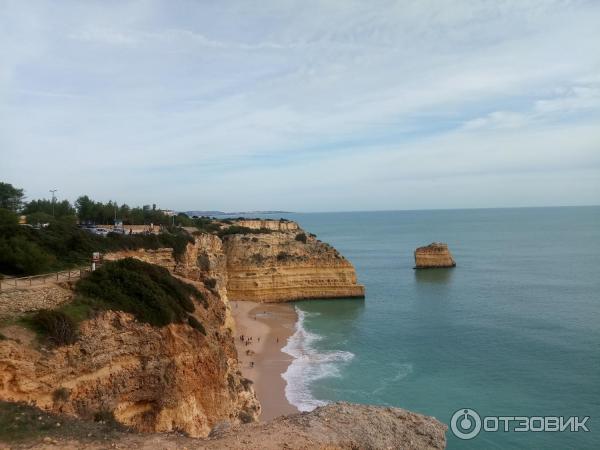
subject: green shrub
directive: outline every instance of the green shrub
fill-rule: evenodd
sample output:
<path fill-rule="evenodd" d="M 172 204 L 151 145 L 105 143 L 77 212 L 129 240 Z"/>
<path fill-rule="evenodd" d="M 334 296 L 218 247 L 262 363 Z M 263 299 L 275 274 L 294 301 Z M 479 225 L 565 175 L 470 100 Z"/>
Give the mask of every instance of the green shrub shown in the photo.
<path fill-rule="evenodd" d="M 305 233 L 298 233 L 295 238 L 296 241 L 301 241 L 299 242 L 307 243 L 307 237 Z"/>
<path fill-rule="evenodd" d="M 217 233 L 219 237 L 224 237 L 229 235 L 238 234 L 270 234 L 272 231 L 266 228 L 255 229 L 243 226 L 233 225 L 222 229 Z"/>
<path fill-rule="evenodd" d="M 94 420 L 95 422 L 99 422 L 111 424 L 116 424 L 117 422 L 114 415 L 113 411 L 109 411 L 109 410 L 104 409 L 94 413 Z"/>
<path fill-rule="evenodd" d="M 0 208 L 0 227 L 11 226 L 16 226 L 18 223 L 18 215 L 13 212 L 9 210 L 4 208 Z"/>
<path fill-rule="evenodd" d="M 56 403 L 60 402 L 64 402 L 68 400 L 70 396 L 70 390 L 64 387 L 62 387 L 53 391 L 52 397 L 54 402 Z"/>
<path fill-rule="evenodd" d="M 278 253 L 277 258 L 278 261 L 286 261 L 290 259 L 291 259 L 292 256 L 288 253 L 282 251 Z"/>
<path fill-rule="evenodd" d="M 73 320 L 63 312 L 55 310 L 40 310 L 29 319 L 27 319 L 36 332 L 43 336 L 51 343 L 58 346 L 74 344 L 77 339 L 77 328 Z"/>
<path fill-rule="evenodd" d="M 51 222 L 49 226 L 40 230 L 14 224 L 14 213 L 2 222 L 2 213 L 0 209 L 0 272 L 15 275 L 33 275 L 41 273 L 64 269 L 88 263 L 93 252 L 107 252 L 137 248 L 154 249 L 168 247 L 173 248 L 174 258 L 179 259 L 184 253 L 188 243 L 193 242 L 193 238 L 185 232 L 177 229 L 156 235 L 126 235 L 114 233 L 110 233 L 106 236 L 95 235 L 72 224 L 59 220 Z"/>
<path fill-rule="evenodd" d="M 206 307 L 207 303 L 200 292 L 193 286 L 183 282 L 171 275 L 167 269 L 131 258 L 127 258 L 118 261 L 105 263 L 100 268 L 78 282 L 75 289 L 79 294 L 97 301 L 96 306 L 102 309 L 109 309 L 123 311 L 133 314 L 141 322 L 149 323 L 154 326 L 164 326 L 170 323 L 180 323 L 187 320 L 188 313 L 195 310 L 192 298 L 200 302 Z"/>
<path fill-rule="evenodd" d="M 204 335 L 206 335 L 206 331 L 205 328 L 202 323 L 197 320 L 194 316 L 190 315 L 188 317 L 188 324 L 193 328 L 197 330 L 203 334 Z"/>

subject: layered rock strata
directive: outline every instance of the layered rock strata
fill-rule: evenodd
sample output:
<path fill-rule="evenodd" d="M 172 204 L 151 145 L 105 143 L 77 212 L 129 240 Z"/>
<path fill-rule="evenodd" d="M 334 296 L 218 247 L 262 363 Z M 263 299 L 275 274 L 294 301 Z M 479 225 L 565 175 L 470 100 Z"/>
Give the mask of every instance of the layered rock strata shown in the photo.
<path fill-rule="evenodd" d="M 415 269 L 432 268 L 448 268 L 455 267 L 456 264 L 448 248 L 447 244 L 435 242 L 427 246 L 417 248 L 414 253 L 415 263 Z"/>
<path fill-rule="evenodd" d="M 364 286 L 358 284 L 354 267 L 334 248 L 299 230 L 250 235 L 231 235 L 224 238 L 223 246 L 226 257 L 228 279 L 227 284 L 228 297 L 232 300 L 246 300 L 260 302 L 280 302 L 293 300 L 317 298 L 341 298 L 364 297 Z M 304 237 L 296 239 L 299 234 Z"/>
<path fill-rule="evenodd" d="M 160 328 L 137 322 L 130 314 L 108 311 L 82 323 L 76 344 L 50 349 L 36 345 L 34 341 L 28 343 L 4 331 L 5 337 L 0 343 L 0 398 L 4 400 L 31 402 L 43 409 L 71 414 L 90 419 L 103 414 L 112 414 L 117 421 L 140 431 L 183 431 L 192 436 L 206 436 L 217 423 L 224 421 L 232 423 L 249 422 L 257 419 L 261 410 L 250 381 L 243 378 L 239 372 L 237 356 L 231 331 L 226 325 L 226 306 L 206 290 L 203 294 L 209 298 L 208 307 L 198 306 L 194 314 L 205 327 L 206 335 L 186 324 L 173 324 Z"/>

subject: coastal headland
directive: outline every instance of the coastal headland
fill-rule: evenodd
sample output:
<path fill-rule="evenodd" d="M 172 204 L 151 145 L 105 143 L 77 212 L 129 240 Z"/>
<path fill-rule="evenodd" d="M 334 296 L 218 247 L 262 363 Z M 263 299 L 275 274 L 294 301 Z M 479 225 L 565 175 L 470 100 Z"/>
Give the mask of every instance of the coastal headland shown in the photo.
<path fill-rule="evenodd" d="M 232 427 L 296 413 L 297 409 L 285 398 L 285 381 L 281 376 L 291 362 L 291 357 L 280 351 L 294 331 L 296 313 L 291 305 L 278 303 L 297 299 L 363 297 L 365 288 L 358 284 L 354 268 L 339 252 L 289 221 L 229 220 L 208 231 L 188 229 L 188 242 L 181 248 L 130 248 L 106 253 L 101 268 L 77 282 L 60 283 L 61 300 L 53 303 L 47 299 L 53 293 L 23 295 L 23 289 L 0 294 L 0 317 L 14 316 L 0 326 L 0 400 L 27 403 L 52 414 L 62 414 L 87 420 L 105 417 L 131 429 L 144 432 L 182 432 L 194 437 L 213 435 L 225 425 Z M 176 287 L 171 300 L 163 300 L 173 311 L 160 320 L 150 308 L 140 311 L 125 300 L 120 304 L 102 290 L 111 291 L 128 267 L 133 281 L 140 270 L 149 277 L 147 283 L 136 281 L 142 291 L 147 287 L 157 293 L 166 286 Z M 56 318 L 54 312 L 77 326 L 73 334 L 66 342 L 52 342 L 39 335 L 39 330 L 21 324 L 37 318 L 40 314 Z M 26 299 L 27 307 L 15 311 L 9 307 L 14 294 Z M 134 297 L 147 301 L 144 293 L 125 290 Z M 432 442 L 440 445 L 439 426 Z M 96 308 L 95 297 L 106 297 Z M 184 300 L 190 293 L 195 301 Z M 48 311 L 48 304 L 59 305 Z M 152 294 L 148 301 L 156 302 Z"/>

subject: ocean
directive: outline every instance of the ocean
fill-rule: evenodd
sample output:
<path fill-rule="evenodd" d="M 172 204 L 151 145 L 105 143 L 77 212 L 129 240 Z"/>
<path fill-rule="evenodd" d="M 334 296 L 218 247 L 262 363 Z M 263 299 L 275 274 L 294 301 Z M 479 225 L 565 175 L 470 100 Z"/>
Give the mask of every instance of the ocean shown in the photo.
<path fill-rule="evenodd" d="M 337 400 L 399 407 L 432 416 L 449 425 L 454 411 L 470 408 L 486 421 L 488 431 L 494 428 L 494 417 L 537 416 L 590 416 L 585 424 L 590 432 L 550 432 L 482 431 L 471 440 L 460 440 L 448 430 L 448 448 L 478 449 L 509 448 L 600 448 L 600 207 L 535 208 L 293 214 L 286 216 L 338 249 L 354 264 L 360 282 L 366 286 L 366 299 L 313 300 L 294 303 L 299 315 L 298 328 L 284 349 L 295 358 L 283 377 L 288 381 L 286 396 L 303 411 Z M 458 264 L 455 269 L 414 270 L 413 249 L 435 241 L 447 242 Z M 463 431 L 473 430 L 475 422 L 466 422 Z M 539 422 L 526 422 L 538 430 Z"/>

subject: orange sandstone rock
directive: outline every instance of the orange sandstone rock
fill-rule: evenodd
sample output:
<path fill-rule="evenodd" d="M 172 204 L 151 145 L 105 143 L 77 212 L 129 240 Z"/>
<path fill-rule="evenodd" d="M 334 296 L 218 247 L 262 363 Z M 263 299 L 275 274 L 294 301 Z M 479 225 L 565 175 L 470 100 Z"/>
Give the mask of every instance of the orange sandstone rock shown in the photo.
<path fill-rule="evenodd" d="M 414 253 L 415 261 L 415 269 L 430 268 L 448 268 L 455 267 L 456 264 L 448 248 L 447 244 L 435 242 L 427 246 L 417 248 Z"/>

